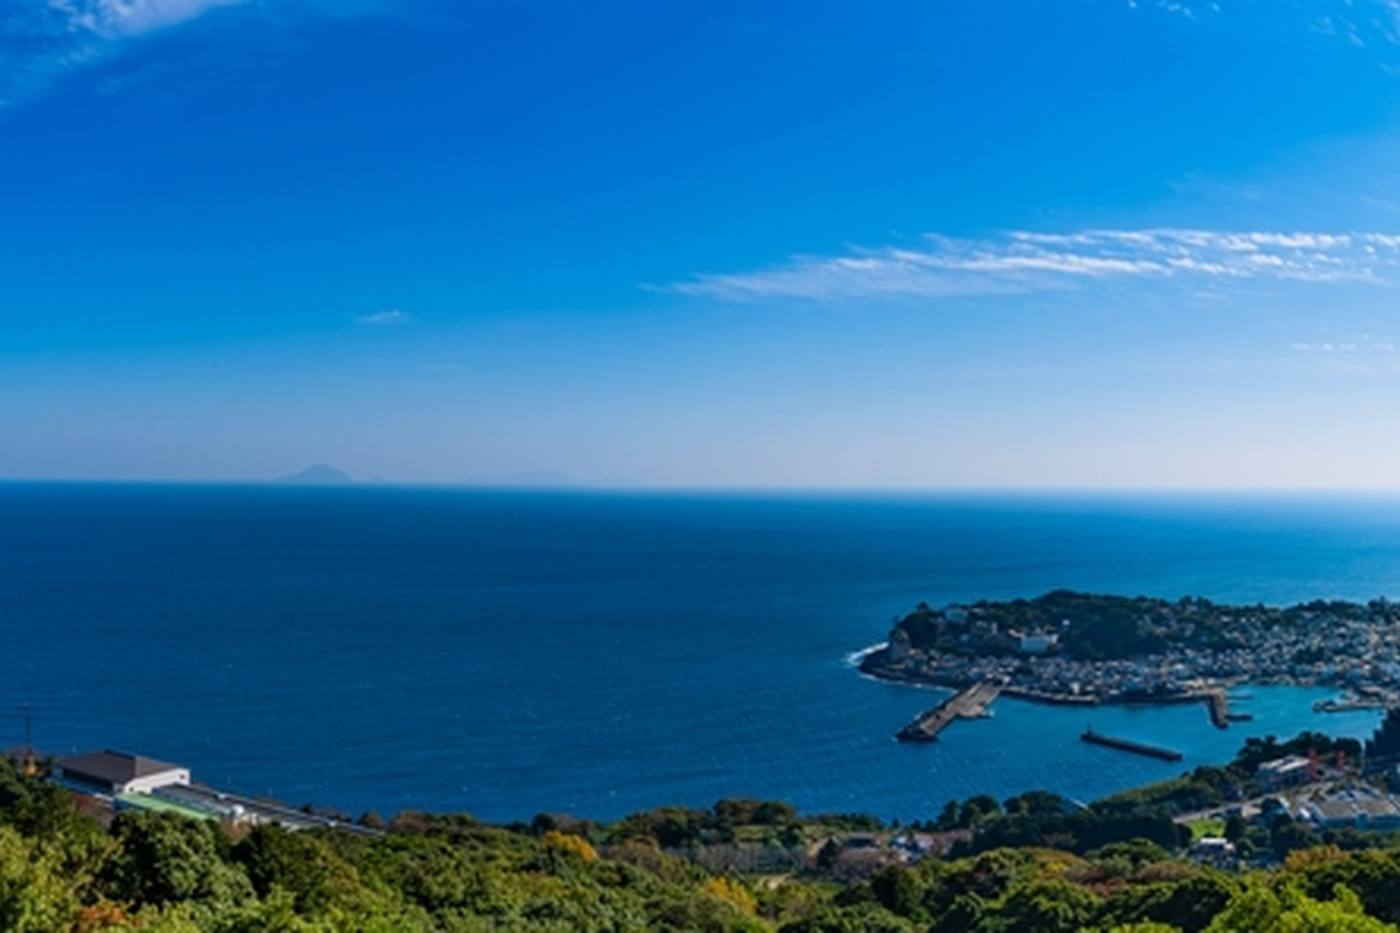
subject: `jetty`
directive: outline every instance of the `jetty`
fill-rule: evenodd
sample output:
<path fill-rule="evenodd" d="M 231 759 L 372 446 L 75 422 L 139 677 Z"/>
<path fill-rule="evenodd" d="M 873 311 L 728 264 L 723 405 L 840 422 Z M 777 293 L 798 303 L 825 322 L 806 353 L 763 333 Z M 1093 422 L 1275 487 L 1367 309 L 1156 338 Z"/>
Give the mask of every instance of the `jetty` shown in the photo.
<path fill-rule="evenodd" d="M 924 712 L 897 733 L 896 738 L 903 742 L 930 742 L 935 740 L 940 732 L 956 719 L 983 718 L 990 715 L 987 708 L 1001 693 L 1001 684 L 990 681 L 981 681 L 952 695 L 933 708 Z"/>
<path fill-rule="evenodd" d="M 1098 733 L 1089 727 L 1080 735 L 1083 741 L 1089 743 L 1167 761 L 1180 761 L 1183 757 L 1181 752 L 1171 749 Z"/>
<path fill-rule="evenodd" d="M 1228 696 L 1224 689 L 1210 690 L 1203 696 L 1212 722 L 1217 728 L 1224 729 L 1228 728 L 1230 722 L 1234 720 L 1230 712 Z"/>

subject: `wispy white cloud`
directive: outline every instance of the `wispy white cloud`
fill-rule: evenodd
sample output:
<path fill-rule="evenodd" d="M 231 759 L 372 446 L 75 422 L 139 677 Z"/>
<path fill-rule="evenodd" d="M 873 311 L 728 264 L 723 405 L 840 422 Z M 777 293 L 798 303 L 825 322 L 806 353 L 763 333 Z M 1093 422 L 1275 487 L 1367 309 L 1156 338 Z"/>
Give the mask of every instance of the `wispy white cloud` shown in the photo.
<path fill-rule="evenodd" d="M 1047 291 L 1090 283 L 1123 280 L 1173 280 L 1198 286 L 1203 281 L 1281 280 L 1325 284 L 1354 283 L 1389 284 L 1391 275 L 1400 276 L 1400 234 L 1373 232 L 1262 231 L 1219 231 L 1185 228 L 1097 229 L 1067 232 L 1016 231 L 992 238 L 962 239 L 928 234 L 917 246 L 855 249 L 842 256 L 799 256 L 777 266 L 746 272 L 700 275 L 665 287 L 675 293 L 732 301 L 750 301 L 775 298 L 822 300 L 892 297 L 930 297 Z"/>
<path fill-rule="evenodd" d="M 0 107 L 41 96 L 67 74 L 117 61 L 138 41 L 165 31 L 188 27 L 220 8 L 243 8 L 265 25 L 298 20 L 305 17 L 340 18 L 394 12 L 397 16 L 417 6 L 416 0 L 0 0 Z M 99 93 L 109 93 L 122 86 L 122 76 L 107 75 L 97 86 Z"/>
<path fill-rule="evenodd" d="M 70 32 L 82 32 L 108 39 L 137 35 L 192 19 L 215 7 L 238 5 L 243 0 L 47 0 L 48 7 L 57 13 Z"/>
<path fill-rule="evenodd" d="M 1163 14 L 1202 24 L 1218 19 L 1224 21 L 1218 14 L 1242 14 L 1255 17 L 1258 22 L 1299 24 L 1308 31 L 1339 40 L 1359 49 L 1378 49 L 1390 45 L 1400 45 L 1400 0 L 1296 0 L 1292 4 L 1269 3 L 1250 3 L 1244 0 L 1124 0 L 1129 9 Z M 1393 66 L 1387 61 L 1381 65 L 1388 70 Z"/>
<path fill-rule="evenodd" d="M 1387 354 L 1397 352 L 1397 345 L 1393 340 L 1372 338 L 1368 335 L 1363 335 L 1358 339 L 1293 342 L 1290 347 L 1293 351 L 1304 353 L 1356 353 Z"/>
<path fill-rule="evenodd" d="M 399 309 L 387 309 L 360 315 L 356 319 L 359 324 L 371 326 L 389 326 L 406 324 L 411 321 L 410 315 Z"/>
<path fill-rule="evenodd" d="M 1182 2 L 1173 2 L 1173 0 L 1159 0 L 1157 5 L 1159 9 L 1194 20 L 1196 17 L 1196 13 L 1192 6 Z"/>
<path fill-rule="evenodd" d="M 241 5 L 245 0 L 17 0 L 0 8 L 0 107 L 38 94 L 66 73 L 105 61 L 129 42 L 141 36 L 191 21 L 215 8 Z"/>
<path fill-rule="evenodd" d="M 1142 3 L 1137 0 L 1126 0 L 1126 6 L 1130 9 L 1138 9 L 1144 6 L 1193 21 L 1198 20 L 1198 11 L 1221 13 L 1221 7 L 1218 2 L 1184 2 L 1184 0 L 1156 0 L 1155 4 L 1147 0 Z"/>

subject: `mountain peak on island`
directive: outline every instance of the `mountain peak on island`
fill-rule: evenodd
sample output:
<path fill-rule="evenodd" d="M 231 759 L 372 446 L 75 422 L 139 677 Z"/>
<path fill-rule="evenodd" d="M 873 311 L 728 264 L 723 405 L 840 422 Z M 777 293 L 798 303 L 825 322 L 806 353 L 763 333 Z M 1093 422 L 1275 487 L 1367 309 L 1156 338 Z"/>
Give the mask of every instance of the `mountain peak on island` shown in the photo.
<path fill-rule="evenodd" d="M 289 485 L 344 485 L 353 482 L 352 477 L 343 471 L 324 463 L 316 463 L 298 472 L 279 478 L 276 482 Z"/>

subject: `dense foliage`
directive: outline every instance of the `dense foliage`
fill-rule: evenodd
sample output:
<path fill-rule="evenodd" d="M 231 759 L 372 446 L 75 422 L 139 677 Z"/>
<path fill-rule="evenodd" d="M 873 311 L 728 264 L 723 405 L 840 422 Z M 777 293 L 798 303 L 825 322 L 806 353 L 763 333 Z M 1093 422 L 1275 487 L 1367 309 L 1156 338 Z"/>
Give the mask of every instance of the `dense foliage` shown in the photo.
<path fill-rule="evenodd" d="M 1060 630 L 1062 621 L 1072 620 L 1073 624 L 1064 631 L 1063 649 L 1072 656 L 1088 659 L 1121 658 L 1161 651 L 1168 643 L 1154 622 L 1170 607 L 1164 600 L 1142 597 L 1134 598 L 1057 590 L 1032 599 L 1019 599 L 1003 602 L 980 601 L 966 608 L 970 613 L 999 630 Z M 955 652 L 968 649 L 966 641 L 960 637 L 965 622 L 949 618 L 943 612 L 922 604 L 898 623 L 914 647 Z M 997 643 L 978 645 L 979 650 L 997 650 Z"/>
<path fill-rule="evenodd" d="M 727 800 L 708 810 L 665 808 L 604 825 L 545 815 L 528 825 L 495 828 L 462 816 L 399 815 L 381 837 L 330 831 L 293 833 L 274 827 L 236 828 L 164 814 L 118 814 L 107 829 L 77 811 L 68 793 L 0 763 L 0 929 L 21 931 L 137 929 L 153 931 L 474 930 L 623 930 L 952 931 L 1383 930 L 1400 921 L 1400 851 L 1382 847 L 1383 838 L 1356 852 L 1302 837 L 1275 869 L 1232 873 L 1193 864 L 1178 855 L 1184 839 L 1159 791 L 1120 796 L 1083 808 L 1047 793 L 1027 793 L 1003 802 L 985 796 L 950 806 L 920 832 L 961 834 L 956 852 L 907 865 L 887 859 L 861 878 L 839 882 L 814 854 L 911 837 L 912 829 L 887 827 L 866 816 L 801 817 L 785 804 Z M 718 871 L 702 867 L 716 851 L 795 852 L 799 861 L 783 872 Z"/>

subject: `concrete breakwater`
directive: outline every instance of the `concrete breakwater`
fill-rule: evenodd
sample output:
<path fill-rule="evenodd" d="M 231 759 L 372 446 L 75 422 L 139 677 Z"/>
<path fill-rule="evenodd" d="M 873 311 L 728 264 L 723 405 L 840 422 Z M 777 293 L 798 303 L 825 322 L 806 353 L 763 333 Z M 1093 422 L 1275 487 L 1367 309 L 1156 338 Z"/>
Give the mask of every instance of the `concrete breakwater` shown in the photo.
<path fill-rule="evenodd" d="M 919 716 L 897 733 L 896 738 L 904 742 L 929 742 L 935 740 L 940 732 L 954 720 L 962 718 L 980 718 L 989 715 L 988 707 L 1000 695 L 1002 688 L 1000 684 L 988 681 L 982 681 L 960 691 Z"/>
<path fill-rule="evenodd" d="M 1207 691 L 1205 699 L 1212 723 L 1218 728 L 1226 730 L 1232 720 L 1230 710 L 1228 696 L 1223 689 Z"/>
<path fill-rule="evenodd" d="M 1183 754 L 1176 750 L 1103 734 L 1096 732 L 1091 728 L 1087 728 L 1080 736 L 1084 742 L 1118 750 L 1174 762 L 1182 760 Z"/>

